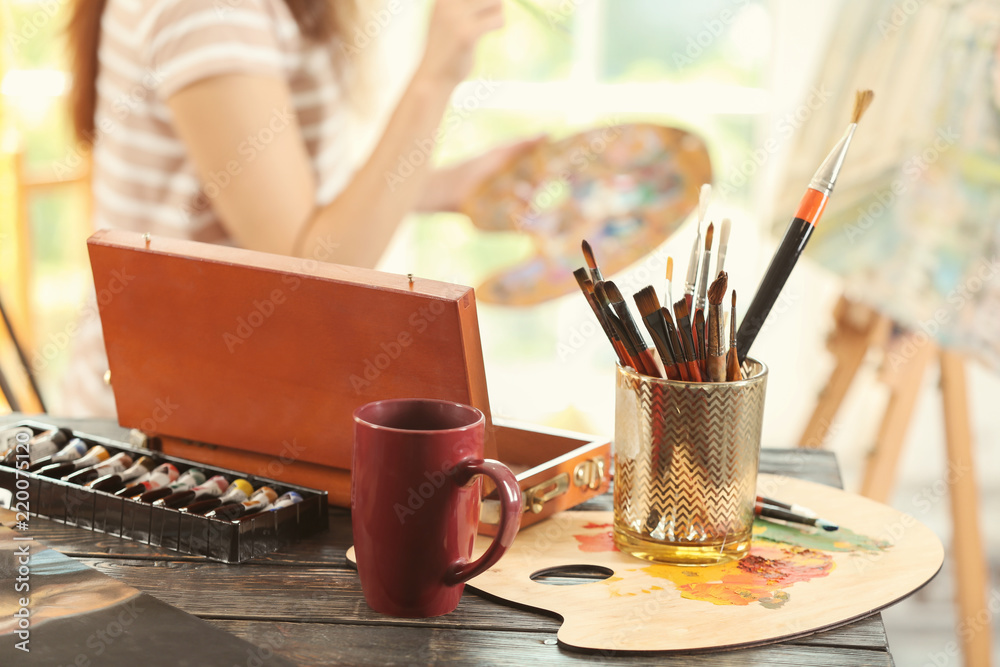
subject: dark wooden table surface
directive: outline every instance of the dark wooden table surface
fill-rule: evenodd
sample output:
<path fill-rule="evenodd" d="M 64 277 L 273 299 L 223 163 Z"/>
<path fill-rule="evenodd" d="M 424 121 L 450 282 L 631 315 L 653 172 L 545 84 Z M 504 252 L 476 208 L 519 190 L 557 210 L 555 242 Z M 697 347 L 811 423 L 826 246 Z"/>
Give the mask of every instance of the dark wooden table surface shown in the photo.
<path fill-rule="evenodd" d="M 32 519 L 31 532 L 35 539 L 159 599 L 301 665 L 511 665 L 554 664 L 774 666 L 835 665 L 893 665 L 880 614 L 841 627 L 802 638 L 752 649 L 685 655 L 664 654 L 598 655 L 569 651 L 557 645 L 558 618 L 509 607 L 481 597 L 468 589 L 455 613 L 433 619 L 396 619 L 374 613 L 365 604 L 356 571 L 346 563 L 345 552 L 352 542 L 349 511 L 331 508 L 330 529 L 268 555 L 237 566 L 217 563 L 42 519 Z M 823 451 L 764 449 L 760 470 L 842 487 L 835 456 Z M 95 420 L 56 420 L 59 424 L 97 435 L 126 440 L 126 432 L 112 422 Z M 610 510 L 612 501 L 607 494 L 577 509 Z M 3 416 L 0 425 L 14 420 L 17 416 Z"/>

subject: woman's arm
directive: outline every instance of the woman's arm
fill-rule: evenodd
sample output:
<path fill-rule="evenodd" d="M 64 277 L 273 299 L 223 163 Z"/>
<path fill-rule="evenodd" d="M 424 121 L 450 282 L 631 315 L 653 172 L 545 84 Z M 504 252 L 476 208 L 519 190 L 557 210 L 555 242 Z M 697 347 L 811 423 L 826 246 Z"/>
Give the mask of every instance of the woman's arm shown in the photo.
<path fill-rule="evenodd" d="M 332 203 L 318 208 L 315 203 L 317 183 L 293 109 L 288 82 L 275 77 L 234 74 L 203 80 L 177 92 L 167 101 L 176 130 L 189 151 L 203 181 L 221 186 L 210 201 L 235 241 L 243 247 L 277 253 L 298 255 L 358 266 L 373 266 L 382 254 L 402 217 L 422 202 L 430 175 L 429 156 L 406 177 L 394 178 L 401 157 L 415 150 L 432 150 L 434 136 L 455 86 L 470 73 L 476 42 L 484 34 L 503 25 L 501 0 L 436 0 L 424 56 L 371 155 Z M 263 128 L 270 128 L 274 138 L 264 146 L 257 138 Z"/>

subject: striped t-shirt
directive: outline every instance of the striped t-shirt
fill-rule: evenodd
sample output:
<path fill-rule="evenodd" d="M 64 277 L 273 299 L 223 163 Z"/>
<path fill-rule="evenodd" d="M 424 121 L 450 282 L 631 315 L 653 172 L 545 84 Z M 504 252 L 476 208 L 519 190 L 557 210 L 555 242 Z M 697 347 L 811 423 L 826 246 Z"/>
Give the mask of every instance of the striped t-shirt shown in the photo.
<path fill-rule="evenodd" d="M 296 114 L 317 179 L 317 205 L 329 203 L 345 185 L 362 156 L 355 139 L 366 130 L 346 98 L 335 60 L 345 56 L 335 44 L 317 44 L 304 39 L 283 0 L 108 0 L 102 19 L 97 82 L 96 138 L 93 156 L 93 184 L 95 200 L 95 228 L 113 227 L 204 241 L 223 241 L 227 236 L 211 206 L 214 184 L 201 182 L 183 144 L 171 124 L 167 101 L 172 94 L 199 80 L 223 74 L 242 73 L 282 77 L 289 83 L 294 108 L 275 113 Z"/>

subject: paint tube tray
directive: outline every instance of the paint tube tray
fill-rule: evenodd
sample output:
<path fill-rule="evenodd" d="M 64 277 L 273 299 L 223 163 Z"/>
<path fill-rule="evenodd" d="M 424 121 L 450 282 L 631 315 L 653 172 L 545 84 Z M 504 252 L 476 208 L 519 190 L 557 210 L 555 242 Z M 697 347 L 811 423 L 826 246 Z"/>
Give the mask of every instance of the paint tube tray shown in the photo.
<path fill-rule="evenodd" d="M 228 521 L 189 513 L 99 491 L 70 482 L 0 465 L 0 504 L 22 515 L 44 517 L 58 522 L 171 550 L 185 555 L 202 556 L 228 563 L 239 563 L 280 549 L 306 535 L 325 529 L 328 524 L 328 500 L 326 491 L 316 490 L 216 466 L 207 465 L 135 446 L 127 443 L 74 430 L 73 435 L 91 446 L 101 445 L 112 455 L 125 451 L 134 459 L 146 454 L 159 463 L 173 463 L 181 473 L 193 467 L 202 469 L 207 477 L 222 475 L 230 480 L 244 478 L 255 488 L 270 486 L 279 494 L 293 490 L 303 497 L 302 502 L 249 516 L 237 521 Z M 57 424 L 28 419 L 4 425 L 4 429 L 23 425 L 36 433 L 61 427 Z"/>

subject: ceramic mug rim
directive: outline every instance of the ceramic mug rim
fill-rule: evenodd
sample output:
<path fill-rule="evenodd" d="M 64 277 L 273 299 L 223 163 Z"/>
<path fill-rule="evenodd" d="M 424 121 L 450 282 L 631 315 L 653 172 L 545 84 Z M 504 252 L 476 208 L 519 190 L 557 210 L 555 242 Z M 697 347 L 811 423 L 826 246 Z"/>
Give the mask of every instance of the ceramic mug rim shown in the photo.
<path fill-rule="evenodd" d="M 352 416 L 355 423 L 370 428 L 381 431 L 404 434 L 436 434 L 459 433 L 477 428 L 485 424 L 485 416 L 483 412 L 473 406 L 449 400 L 424 398 L 394 398 L 370 402 L 355 409 Z M 463 425 L 449 428 L 431 429 L 415 429 L 399 428 L 376 423 L 361 415 L 364 411 L 375 410 L 379 407 L 387 405 L 402 405 L 400 404 L 444 405 L 464 411 L 475 420 Z"/>

